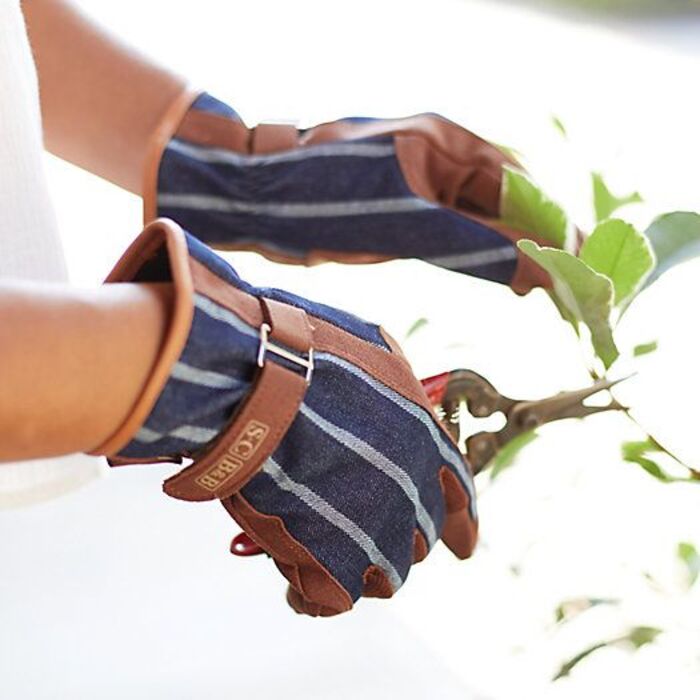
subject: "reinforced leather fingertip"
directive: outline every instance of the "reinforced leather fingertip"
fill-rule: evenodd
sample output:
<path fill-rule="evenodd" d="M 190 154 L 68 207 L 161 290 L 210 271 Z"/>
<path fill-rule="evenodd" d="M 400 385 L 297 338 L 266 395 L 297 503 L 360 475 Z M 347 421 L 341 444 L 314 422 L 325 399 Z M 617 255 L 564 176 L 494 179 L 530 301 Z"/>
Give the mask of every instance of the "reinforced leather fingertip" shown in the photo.
<path fill-rule="evenodd" d="M 468 510 L 464 509 L 455 513 L 447 514 L 445 519 L 445 523 L 442 535 L 442 539 L 446 546 L 460 559 L 465 559 L 470 557 L 474 550 L 477 539 L 477 527 L 473 520 L 469 517 Z"/>
<path fill-rule="evenodd" d="M 416 529 L 414 533 L 413 561 L 416 563 L 423 561 L 429 553 L 429 549 L 426 540 L 420 531 Z"/>
<path fill-rule="evenodd" d="M 244 498 L 242 494 L 238 493 L 222 501 L 222 504 L 243 529 L 251 535 L 273 559 L 277 567 L 289 582 L 296 593 L 288 593 L 287 600 L 297 612 L 315 616 L 329 616 L 348 611 L 354 606 L 351 596 L 322 564 L 299 542 L 290 534 L 281 518 L 259 512 Z"/>
<path fill-rule="evenodd" d="M 290 585 L 287 590 L 286 600 L 292 609 L 299 614 L 315 617 L 330 617 L 340 614 L 345 611 L 327 607 L 310 601 L 304 598 L 300 592 Z"/>
<path fill-rule="evenodd" d="M 468 558 L 472 554 L 477 542 L 478 530 L 478 522 L 471 518 L 468 508 L 469 504 L 469 498 L 456 475 L 447 467 L 442 467 L 439 476 L 441 485 L 445 500 L 446 510 L 445 521 L 442 534 L 442 539 L 446 546 L 460 559 Z"/>
<path fill-rule="evenodd" d="M 363 591 L 362 595 L 365 597 L 384 598 L 391 598 L 395 592 L 386 574 L 381 568 L 376 565 L 372 564 L 365 571 L 363 578 Z"/>

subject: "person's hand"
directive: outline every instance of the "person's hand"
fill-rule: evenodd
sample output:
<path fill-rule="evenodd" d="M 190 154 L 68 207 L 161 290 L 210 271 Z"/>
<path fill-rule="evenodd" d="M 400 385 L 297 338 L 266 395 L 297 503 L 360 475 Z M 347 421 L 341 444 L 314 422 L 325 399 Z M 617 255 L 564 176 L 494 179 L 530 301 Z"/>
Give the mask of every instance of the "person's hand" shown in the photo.
<path fill-rule="evenodd" d="M 265 124 L 248 129 L 231 108 L 203 93 L 183 115 L 182 103 L 160 127 L 146 172 L 144 195 L 146 221 L 158 215 L 171 217 L 208 244 L 223 249 L 253 249 L 277 261 L 310 264 L 327 260 L 352 263 L 376 262 L 393 258 L 419 258 L 442 267 L 511 285 L 514 290 L 523 294 L 534 286 L 549 286 L 548 274 L 516 249 L 515 242 L 526 234 L 508 228 L 499 219 L 503 165 L 517 165 L 499 149 L 460 126 L 436 114 L 421 114 L 401 119 L 348 118 L 302 130 L 289 125 Z"/>
<path fill-rule="evenodd" d="M 459 558 L 471 555 L 478 531 L 472 472 L 446 430 L 441 426 L 422 388 L 395 342 L 381 328 L 346 313 L 276 289 L 257 288 L 245 283 L 227 263 L 171 221 L 160 220 L 148 226 L 109 276 L 108 281 L 173 282 L 175 293 L 174 313 L 170 331 L 152 376 L 123 428 L 95 452 L 110 455 L 114 463 L 195 460 L 163 485 L 167 494 L 186 500 L 220 499 L 230 514 L 272 558 L 289 582 L 288 601 L 297 611 L 313 615 L 332 615 L 349 610 L 360 596 L 389 597 L 403 584 L 413 563 L 422 560 L 440 537 Z"/>

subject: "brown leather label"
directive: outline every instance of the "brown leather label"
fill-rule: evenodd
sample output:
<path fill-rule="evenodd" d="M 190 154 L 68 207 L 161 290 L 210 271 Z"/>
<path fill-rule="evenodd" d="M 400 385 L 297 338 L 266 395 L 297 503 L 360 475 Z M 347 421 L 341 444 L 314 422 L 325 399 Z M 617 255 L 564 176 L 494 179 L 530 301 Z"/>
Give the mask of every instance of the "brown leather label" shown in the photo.
<path fill-rule="evenodd" d="M 270 431 L 270 426 L 258 420 L 250 420 L 218 461 L 203 474 L 196 478 L 196 483 L 207 491 L 214 492 L 219 490 L 229 479 L 233 478 L 244 465 L 248 461 L 254 456 Z"/>

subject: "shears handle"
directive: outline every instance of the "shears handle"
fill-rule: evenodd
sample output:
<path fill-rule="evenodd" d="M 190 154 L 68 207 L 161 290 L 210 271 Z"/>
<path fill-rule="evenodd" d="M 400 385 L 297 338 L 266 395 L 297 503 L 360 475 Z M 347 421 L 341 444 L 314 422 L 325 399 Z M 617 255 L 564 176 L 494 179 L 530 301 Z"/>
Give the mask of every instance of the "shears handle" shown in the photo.
<path fill-rule="evenodd" d="M 437 375 L 423 379 L 421 383 L 432 405 L 435 406 L 442 404 L 444 399 L 449 381 L 451 376 L 451 372 L 444 372 Z"/>
<path fill-rule="evenodd" d="M 264 550 L 260 547 L 245 532 L 241 532 L 232 539 L 230 547 L 230 552 L 237 556 L 245 557 L 263 554 Z"/>

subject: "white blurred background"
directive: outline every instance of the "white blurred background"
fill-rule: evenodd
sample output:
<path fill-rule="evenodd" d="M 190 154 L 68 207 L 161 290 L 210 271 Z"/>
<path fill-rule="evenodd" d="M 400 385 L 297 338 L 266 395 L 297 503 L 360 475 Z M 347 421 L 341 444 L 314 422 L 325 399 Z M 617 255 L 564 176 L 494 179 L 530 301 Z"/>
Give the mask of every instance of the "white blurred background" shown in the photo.
<path fill-rule="evenodd" d="M 234 559 L 226 553 L 235 528 L 219 505 L 189 505 L 164 498 L 159 489 L 168 467 L 122 469 L 70 496 L 21 511 L 0 512 L 0 698 L 18 698 L 417 698 L 572 699 L 605 697 L 696 699 L 700 690 L 700 591 L 687 586 L 675 549 L 680 540 L 700 544 L 700 487 L 660 484 L 619 457 L 621 441 L 640 438 L 634 425 L 616 415 L 546 427 L 513 467 L 493 483 L 480 482 L 481 545 L 471 562 L 457 562 L 440 545 L 391 602 L 362 601 L 352 613 L 330 621 L 299 618 L 285 608 L 283 580 L 266 558 Z M 604 25 L 583 15 L 550 15 L 514 4 L 468 0 L 356 0 L 352 3 L 268 0 L 249 3 L 84 0 L 85 8 L 114 31 L 231 105 L 250 123 L 278 118 L 295 119 L 303 126 L 348 115 L 397 116 L 433 110 L 524 154 L 533 175 L 587 227 L 591 224 L 589 170 L 602 170 L 614 190 L 640 190 L 647 201 L 620 214 L 643 227 L 657 214 L 676 209 L 700 210 L 697 78 L 700 66 L 700 19 L 618 20 Z M 463 365 L 484 373 L 503 393 L 531 399 L 588 382 L 579 347 L 541 291 L 520 299 L 503 288 L 409 261 L 362 267 L 287 268 L 242 253 L 228 258 L 251 281 L 280 286 L 380 321 L 400 340 L 419 316 L 430 322 L 404 344 L 419 376 Z M 621 331 L 623 348 L 658 339 L 659 350 L 639 364 L 640 373 L 624 394 L 642 423 L 698 467 L 700 451 L 695 444 L 698 338 L 694 309 L 700 290 L 700 266 L 691 264 L 672 272 L 634 305 Z M 137 199 L 50 157 L 48 167 L 73 281 L 82 285 L 97 285 L 141 225 Z M 557 683 L 550 680 L 562 663 L 590 645 L 640 624 L 664 629 L 657 641 L 634 654 L 619 648 L 602 649 Z M 583 597 L 617 598 L 620 604 L 599 606 L 562 625 L 555 625 L 554 612 L 560 601 Z M 568 141 L 552 127 L 553 114 L 567 126 Z"/>

